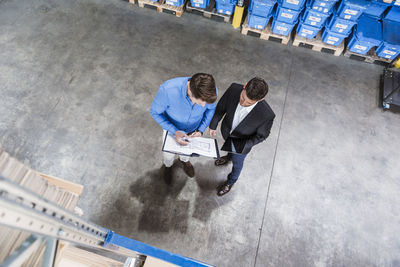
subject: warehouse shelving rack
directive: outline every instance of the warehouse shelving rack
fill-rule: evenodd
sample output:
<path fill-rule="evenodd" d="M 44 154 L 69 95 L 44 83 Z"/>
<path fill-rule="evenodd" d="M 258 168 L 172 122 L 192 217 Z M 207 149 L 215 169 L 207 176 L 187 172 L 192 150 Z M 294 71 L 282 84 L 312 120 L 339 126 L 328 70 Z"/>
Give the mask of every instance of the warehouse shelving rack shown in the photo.
<path fill-rule="evenodd" d="M 31 236 L 15 251 L 2 262 L 0 266 L 19 266 L 27 260 L 30 256 L 38 247 L 40 243 L 46 240 L 46 247 L 44 255 L 43 266 L 49 267 L 54 266 L 57 250 L 57 242 L 62 240 L 70 242 L 81 247 L 95 251 L 100 255 L 106 252 L 125 257 L 125 262 L 124 266 L 137 267 L 144 263 L 147 256 L 161 260 L 165 262 L 179 266 L 191 266 L 206 267 L 210 265 L 176 254 L 143 243 L 117 234 L 112 231 L 84 220 L 75 214 L 45 199 L 35 193 L 28 190 L 0 175 L 0 224 L 8 227 L 30 232 Z"/>

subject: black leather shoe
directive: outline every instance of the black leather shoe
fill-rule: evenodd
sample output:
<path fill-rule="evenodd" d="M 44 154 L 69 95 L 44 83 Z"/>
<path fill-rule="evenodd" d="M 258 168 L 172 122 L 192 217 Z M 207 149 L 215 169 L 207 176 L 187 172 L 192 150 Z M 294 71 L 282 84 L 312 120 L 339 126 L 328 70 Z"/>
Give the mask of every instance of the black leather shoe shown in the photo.
<path fill-rule="evenodd" d="M 194 177 L 195 173 L 193 166 L 188 160 L 188 162 L 184 162 L 180 160 L 181 164 L 182 162 L 183 169 L 187 176 L 188 175 L 190 177 Z"/>
<path fill-rule="evenodd" d="M 218 166 L 224 165 L 228 163 L 231 160 L 229 156 L 227 155 L 225 156 L 223 156 L 216 160 L 215 161 L 215 165 Z"/>
<path fill-rule="evenodd" d="M 165 182 L 167 185 L 171 185 L 172 181 L 172 167 L 166 167 L 164 164 L 163 167 L 163 178 Z"/>
<path fill-rule="evenodd" d="M 233 186 L 233 185 L 234 184 L 230 185 L 226 182 L 225 183 L 218 187 L 217 195 L 220 196 L 222 196 L 226 194 L 230 191 Z"/>

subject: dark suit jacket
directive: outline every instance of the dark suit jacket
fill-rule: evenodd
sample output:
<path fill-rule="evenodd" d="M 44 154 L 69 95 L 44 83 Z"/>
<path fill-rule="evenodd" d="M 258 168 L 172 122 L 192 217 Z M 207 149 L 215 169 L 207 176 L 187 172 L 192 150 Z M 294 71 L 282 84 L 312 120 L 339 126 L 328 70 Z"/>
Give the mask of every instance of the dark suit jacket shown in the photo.
<path fill-rule="evenodd" d="M 217 105 L 215 113 L 208 128 L 215 130 L 220 120 L 224 117 L 221 126 L 221 132 L 225 142 L 222 148 L 225 151 L 231 151 L 231 144 L 234 144 L 236 152 L 242 154 L 248 154 L 253 146 L 265 140 L 269 136 L 275 115 L 270 107 L 265 100 L 258 102 L 252 110 L 239 124 L 231 134 L 232 124 L 237 105 L 239 104 L 241 91 L 243 90 L 243 85 L 233 83 L 224 94 Z"/>

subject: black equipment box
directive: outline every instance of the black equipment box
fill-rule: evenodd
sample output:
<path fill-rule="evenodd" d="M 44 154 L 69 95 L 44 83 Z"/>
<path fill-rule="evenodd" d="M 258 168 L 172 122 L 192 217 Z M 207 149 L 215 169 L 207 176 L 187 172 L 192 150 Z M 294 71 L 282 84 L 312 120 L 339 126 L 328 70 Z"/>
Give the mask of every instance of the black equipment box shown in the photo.
<path fill-rule="evenodd" d="M 392 69 L 385 69 L 382 76 L 381 93 L 380 91 L 381 97 L 381 102 L 383 109 L 400 108 L 400 70 Z"/>

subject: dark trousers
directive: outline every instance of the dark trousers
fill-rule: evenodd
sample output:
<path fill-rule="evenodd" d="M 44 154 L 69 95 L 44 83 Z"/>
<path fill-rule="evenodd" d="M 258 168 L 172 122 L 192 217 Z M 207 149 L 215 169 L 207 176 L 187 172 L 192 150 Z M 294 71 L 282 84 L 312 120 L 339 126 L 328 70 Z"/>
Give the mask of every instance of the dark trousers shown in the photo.
<path fill-rule="evenodd" d="M 238 179 L 242 170 L 244 161 L 247 155 L 248 154 L 240 154 L 228 153 L 227 157 L 228 156 L 229 157 L 233 164 L 231 173 L 228 176 L 228 182 L 226 182 L 230 185 L 233 185 Z"/>

